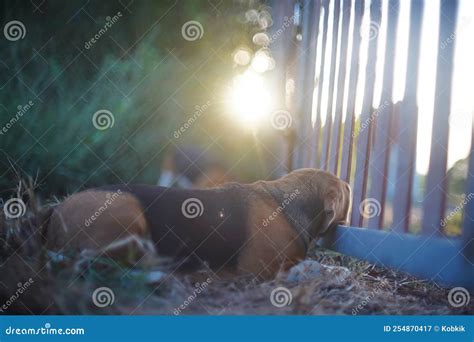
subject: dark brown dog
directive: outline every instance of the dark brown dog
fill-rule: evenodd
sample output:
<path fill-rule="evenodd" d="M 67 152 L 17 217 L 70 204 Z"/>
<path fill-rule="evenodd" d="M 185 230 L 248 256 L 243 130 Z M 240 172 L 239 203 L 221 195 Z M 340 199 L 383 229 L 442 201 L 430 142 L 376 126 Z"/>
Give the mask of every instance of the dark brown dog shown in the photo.
<path fill-rule="evenodd" d="M 215 270 L 232 269 L 266 278 L 274 276 L 280 269 L 285 269 L 304 258 L 310 241 L 337 224 L 346 222 L 350 205 L 350 188 L 347 183 L 326 172 L 313 169 L 299 169 L 276 181 L 260 181 L 250 184 L 230 183 L 218 188 L 195 190 L 188 190 L 141 185 L 118 185 L 93 189 L 72 195 L 55 208 L 46 231 L 47 248 L 63 253 L 89 250 L 118 259 L 135 261 L 154 248 L 160 254 L 175 257 L 187 264 L 197 261 L 205 261 Z"/>

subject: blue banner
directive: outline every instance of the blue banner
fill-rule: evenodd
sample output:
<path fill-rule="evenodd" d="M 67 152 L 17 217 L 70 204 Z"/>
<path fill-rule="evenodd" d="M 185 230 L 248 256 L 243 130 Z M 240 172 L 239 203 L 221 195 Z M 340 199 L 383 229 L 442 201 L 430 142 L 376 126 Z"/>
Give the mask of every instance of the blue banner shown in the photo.
<path fill-rule="evenodd" d="M 178 317 L 156 316 L 1 316 L 0 321 L 0 342 L 15 341 L 170 341 L 207 341 L 243 341 L 247 342 L 256 341 L 292 341 L 344 342 L 417 341 L 474 342 L 474 316 L 468 316 L 330 316 L 278 316 L 274 317 L 238 316 L 182 316 Z"/>

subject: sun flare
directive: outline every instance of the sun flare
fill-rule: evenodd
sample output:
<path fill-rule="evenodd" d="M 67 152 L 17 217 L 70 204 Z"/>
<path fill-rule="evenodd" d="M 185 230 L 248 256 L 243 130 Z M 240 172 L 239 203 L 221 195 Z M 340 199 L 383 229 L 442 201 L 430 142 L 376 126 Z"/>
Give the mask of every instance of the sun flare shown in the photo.
<path fill-rule="evenodd" d="M 264 117 L 268 116 L 270 109 L 270 94 L 262 76 L 252 71 L 246 71 L 246 72 L 234 78 L 232 87 L 229 95 L 230 99 L 229 104 L 231 110 L 237 120 L 248 126 L 255 127 Z"/>

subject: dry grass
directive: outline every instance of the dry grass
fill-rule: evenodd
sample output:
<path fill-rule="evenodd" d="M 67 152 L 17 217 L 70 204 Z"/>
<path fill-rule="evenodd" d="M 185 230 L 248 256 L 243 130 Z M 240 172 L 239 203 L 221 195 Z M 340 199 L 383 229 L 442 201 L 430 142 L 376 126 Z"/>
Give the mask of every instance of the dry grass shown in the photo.
<path fill-rule="evenodd" d="M 32 204 L 35 200 L 30 198 L 28 212 L 19 220 L 0 220 L 0 309 L 11 314 L 119 314 L 174 315 L 177 309 L 182 305 L 179 315 L 217 314 L 234 315 L 330 315 L 374 314 L 407 315 L 418 314 L 435 315 L 474 314 L 474 304 L 457 309 L 450 306 L 447 299 L 448 290 L 429 282 L 419 280 L 314 246 L 308 257 L 325 265 L 347 267 L 350 271 L 349 276 L 342 280 L 332 272 L 324 272 L 316 278 L 291 283 L 283 273 L 274 280 L 261 283 L 247 277 L 218 277 L 211 272 L 203 270 L 188 274 L 173 272 L 175 265 L 168 260 L 157 257 L 154 263 L 144 268 L 131 269 L 102 258 L 90 259 L 84 256 L 60 259 L 52 256 L 42 245 L 39 223 L 42 211 Z M 95 289 L 104 286 L 112 288 L 115 299 L 112 305 L 100 308 L 93 304 L 92 295 Z M 292 303 L 279 309 L 270 303 L 270 291 L 280 286 L 288 288 L 292 295 Z M 35 282 L 12 301 L 12 296 L 17 292 L 18 286 L 27 282 L 30 277 Z M 148 279 L 159 272 L 165 272 L 165 276 L 159 280 Z M 204 284 L 209 277 L 209 282 L 204 290 L 196 294 L 196 289 Z"/>

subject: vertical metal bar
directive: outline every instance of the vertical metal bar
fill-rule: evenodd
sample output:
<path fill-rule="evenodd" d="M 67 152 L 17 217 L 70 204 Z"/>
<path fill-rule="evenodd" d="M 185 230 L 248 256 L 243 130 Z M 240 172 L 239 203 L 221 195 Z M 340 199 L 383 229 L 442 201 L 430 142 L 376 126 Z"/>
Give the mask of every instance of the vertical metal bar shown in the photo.
<path fill-rule="evenodd" d="M 435 100 L 431 144 L 430 161 L 428 174 L 426 180 L 426 196 L 423 202 L 423 211 L 422 232 L 425 234 L 442 233 L 441 224 L 445 210 L 445 206 L 447 159 L 449 128 L 449 115 L 451 107 L 452 73 L 453 75 L 454 46 L 455 40 L 448 44 L 450 36 L 456 31 L 456 22 L 458 4 L 458 0 L 443 0 L 440 7 L 439 38 L 436 81 Z"/>
<path fill-rule="evenodd" d="M 323 0 L 324 15 L 323 24 L 322 37 L 321 62 L 318 79 L 318 94 L 317 98 L 318 98 L 316 113 L 316 119 L 315 124 L 313 129 L 313 133 L 315 136 L 314 147 L 316 154 L 314 157 L 314 166 L 321 167 L 320 158 L 318 158 L 319 151 L 319 147 L 321 124 L 321 110 L 322 94 L 324 82 L 324 71 L 326 62 L 325 60 L 327 44 L 328 29 L 329 9 L 330 5 L 329 0 Z"/>
<path fill-rule="evenodd" d="M 337 175 L 341 132 L 343 106 L 346 75 L 346 71 L 348 47 L 349 27 L 352 0 L 343 0 L 342 15 L 341 19 L 342 21 L 341 40 L 340 53 L 339 72 L 337 84 L 337 91 L 335 115 L 334 124 L 329 162 L 329 171 Z"/>
<path fill-rule="evenodd" d="M 469 157 L 469 163 L 466 190 L 465 194 L 466 198 L 465 199 L 467 202 L 464 208 L 463 225 L 462 229 L 463 239 L 466 243 L 462 252 L 465 257 L 469 259 L 472 265 L 474 262 L 474 194 L 474 116 L 473 118 L 473 122 L 471 140 L 471 149 Z"/>
<path fill-rule="evenodd" d="M 415 167 L 416 144 L 417 138 L 417 119 L 418 115 L 417 100 L 418 76 L 421 39 L 421 28 L 422 28 L 424 0 L 414 0 L 411 2 L 410 19 L 410 24 L 408 56 L 406 75 L 405 94 L 400 108 L 399 129 L 397 137 L 398 158 L 396 169 L 395 194 L 393 208 L 393 224 L 392 229 L 396 231 L 404 232 L 408 231 L 411 202 L 412 186 Z"/>
<path fill-rule="evenodd" d="M 354 18 L 353 39 L 351 59 L 348 93 L 347 111 L 344 126 L 344 134 L 341 165 L 341 178 L 349 183 L 351 173 L 353 140 L 354 122 L 355 107 L 357 92 L 357 87 L 359 71 L 360 39 L 360 34 L 364 5 L 364 0 L 356 0 L 354 6 Z"/>
<path fill-rule="evenodd" d="M 328 158 L 330 137 L 331 137 L 332 122 L 333 102 L 335 87 L 334 88 L 335 80 L 337 55 L 340 11 L 340 0 L 334 0 L 333 30 L 332 31 L 332 47 L 329 80 L 328 97 L 328 101 L 326 115 L 326 119 L 324 129 L 323 142 L 321 154 L 321 169 L 327 170 L 328 166 Z"/>
<path fill-rule="evenodd" d="M 317 109 L 319 86 L 317 86 L 317 79 L 319 79 L 319 74 L 317 78 L 315 69 L 315 76 L 312 82 L 312 89 L 313 91 L 311 107 L 311 112 L 310 133 L 308 153 L 308 166 L 312 168 L 317 167 L 318 147 L 319 134 L 320 120 Z M 321 27 L 324 22 L 321 18 L 325 14 L 324 5 L 324 0 L 320 0 L 320 7 L 318 13 L 318 20 L 319 24 L 318 31 L 318 35 L 316 39 L 316 48 L 317 52 L 315 61 L 313 62 L 316 70 L 318 55 L 321 59 L 321 50 L 323 50 L 323 46 L 319 44 L 320 40 L 322 44 L 322 38 L 324 34 L 324 29 Z"/>
<path fill-rule="evenodd" d="M 282 110 L 286 109 L 286 77 L 288 62 L 291 54 L 290 52 L 293 45 L 292 38 L 293 31 L 290 29 L 280 31 L 287 25 L 288 18 L 292 17 L 294 10 L 294 0 L 271 0 L 273 24 L 270 34 L 275 34 L 278 38 L 273 40 L 271 44 L 272 53 L 274 57 L 276 67 L 271 73 L 272 83 L 275 88 L 276 97 L 273 110 Z M 275 178 L 280 177 L 289 170 L 286 170 L 289 158 L 289 153 L 291 153 L 291 141 L 286 141 L 280 137 L 275 138 L 269 137 L 264 137 L 268 140 L 264 143 L 270 151 L 263 156 L 264 162 L 269 170 L 273 170 L 270 177 Z M 278 157 L 278 161 L 275 161 L 274 155 Z"/>
<path fill-rule="evenodd" d="M 361 117 L 361 122 L 369 122 L 367 127 L 359 131 L 357 150 L 357 157 L 355 178 L 354 183 L 352 217 L 352 223 L 358 226 L 362 226 L 364 217 L 359 207 L 365 198 L 368 174 L 368 162 L 370 155 L 370 144 L 372 125 L 372 119 L 371 121 L 375 79 L 376 73 L 376 64 L 378 40 L 377 36 L 369 35 L 368 60 L 365 72 L 365 85 Z M 381 0 L 372 0 L 370 8 L 370 24 L 371 28 L 376 28 L 380 27 L 381 17 Z"/>
<path fill-rule="evenodd" d="M 390 152 L 390 138 L 391 118 L 393 114 L 393 101 L 392 103 L 395 57 L 396 42 L 399 14 L 399 0 L 391 0 L 388 4 L 386 45 L 385 50 L 384 72 L 383 79 L 382 94 L 380 103 L 376 113 L 374 132 L 374 140 L 370 170 L 371 180 L 370 198 L 380 203 L 380 213 L 369 218 L 368 225 L 369 228 L 381 228 L 383 225 L 383 221 L 385 205 L 386 190 L 388 171 L 388 164 Z"/>
<path fill-rule="evenodd" d="M 299 51 L 298 72 L 298 76 L 296 84 L 296 107 L 298 122 L 298 135 L 296 159 L 295 163 L 296 167 L 303 167 L 308 166 L 309 149 L 311 130 L 311 120 L 315 75 L 318 31 L 319 29 L 320 7 L 320 0 L 305 0 L 303 4 L 302 39 Z"/>

